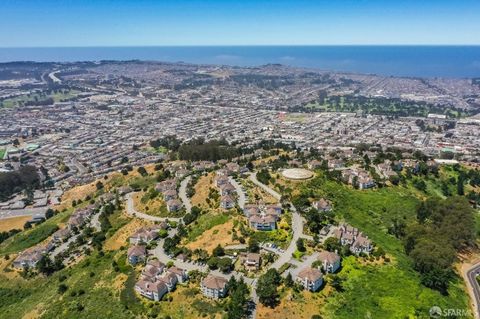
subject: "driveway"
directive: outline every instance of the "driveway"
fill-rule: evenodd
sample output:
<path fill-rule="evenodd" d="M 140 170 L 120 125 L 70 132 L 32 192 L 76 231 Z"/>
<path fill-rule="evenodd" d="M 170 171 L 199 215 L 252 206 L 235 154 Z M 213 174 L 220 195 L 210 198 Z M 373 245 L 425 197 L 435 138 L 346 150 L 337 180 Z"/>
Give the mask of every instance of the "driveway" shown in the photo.
<path fill-rule="evenodd" d="M 234 179 L 230 176 L 229 178 L 228 176 L 229 181 L 231 184 L 235 189 L 238 196 L 237 200 L 238 202 L 239 207 L 243 210 L 245 206 L 246 202 L 246 198 L 245 193 L 241 185 Z"/>

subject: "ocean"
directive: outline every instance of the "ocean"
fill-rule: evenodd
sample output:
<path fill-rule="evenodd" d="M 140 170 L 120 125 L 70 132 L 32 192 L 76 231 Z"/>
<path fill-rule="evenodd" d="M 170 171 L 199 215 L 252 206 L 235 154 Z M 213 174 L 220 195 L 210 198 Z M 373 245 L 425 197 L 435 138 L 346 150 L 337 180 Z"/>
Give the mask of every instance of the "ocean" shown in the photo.
<path fill-rule="evenodd" d="M 241 66 L 256 66 L 271 63 L 336 71 L 376 74 L 388 76 L 421 77 L 438 77 L 463 78 L 480 77 L 480 46 L 183 46 L 177 47 L 153 46 L 151 47 L 94 47 L 0 48 L 0 62 L 22 61 L 59 62 L 112 60 L 141 60 Z"/>

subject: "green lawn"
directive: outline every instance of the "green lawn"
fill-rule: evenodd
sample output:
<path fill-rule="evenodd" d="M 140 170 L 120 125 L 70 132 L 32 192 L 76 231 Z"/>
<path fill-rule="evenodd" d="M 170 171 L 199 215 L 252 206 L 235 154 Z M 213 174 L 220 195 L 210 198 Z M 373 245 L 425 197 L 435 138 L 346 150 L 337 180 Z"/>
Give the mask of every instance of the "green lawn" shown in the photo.
<path fill-rule="evenodd" d="M 324 310 L 327 317 L 344 318 L 370 318 L 406 318 L 423 317 L 428 318 L 428 310 L 433 304 L 442 307 L 468 309 L 468 298 L 459 276 L 451 283 L 448 296 L 443 296 L 438 292 L 425 287 L 421 285 L 418 273 L 413 270 L 410 260 L 404 251 L 402 242 L 393 236 L 386 233 L 393 217 L 403 219 L 408 224 L 416 218 L 416 210 L 419 200 L 411 188 L 393 187 L 363 191 L 351 189 L 346 186 L 317 177 L 305 185 L 301 190 L 316 198 L 323 196 L 333 201 L 336 213 L 342 219 L 361 230 L 379 246 L 383 248 L 392 259 L 391 263 L 380 266 L 367 266 L 358 264 L 353 257 L 345 260 L 342 276 L 345 280 L 345 291 L 328 298 L 327 306 Z"/>
<path fill-rule="evenodd" d="M 47 100 L 45 99 L 52 98 L 55 102 L 59 102 L 70 99 L 78 95 L 81 92 L 77 90 L 70 90 L 67 92 L 61 92 L 43 95 L 36 93 L 28 95 L 23 95 L 1 101 L 0 102 L 0 107 L 4 107 L 8 108 L 20 106 L 20 105 L 29 101 L 34 101 L 36 97 L 38 101 Z"/>

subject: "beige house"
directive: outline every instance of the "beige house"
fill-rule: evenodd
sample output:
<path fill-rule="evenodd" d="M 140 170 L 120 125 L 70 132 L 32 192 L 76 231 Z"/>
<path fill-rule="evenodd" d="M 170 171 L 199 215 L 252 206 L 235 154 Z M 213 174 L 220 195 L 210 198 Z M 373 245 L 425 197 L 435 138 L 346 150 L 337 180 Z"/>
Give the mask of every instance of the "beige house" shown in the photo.
<path fill-rule="evenodd" d="M 301 284 L 304 288 L 305 289 L 315 292 L 316 291 L 320 288 L 323 282 L 323 277 L 321 271 L 317 269 L 309 267 L 306 267 L 299 272 L 297 276 L 296 281 Z"/>
<path fill-rule="evenodd" d="M 201 285 L 201 290 L 204 295 L 210 298 L 218 299 L 226 297 L 227 293 L 227 285 L 228 281 L 225 278 L 216 276 L 210 274 L 202 280 Z"/>

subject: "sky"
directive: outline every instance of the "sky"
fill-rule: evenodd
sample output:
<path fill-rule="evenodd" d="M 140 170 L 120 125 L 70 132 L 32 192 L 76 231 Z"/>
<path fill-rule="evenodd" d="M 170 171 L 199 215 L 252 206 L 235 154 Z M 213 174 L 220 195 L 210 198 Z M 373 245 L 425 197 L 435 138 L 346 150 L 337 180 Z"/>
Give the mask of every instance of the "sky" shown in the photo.
<path fill-rule="evenodd" d="M 439 44 L 454 45 L 469 44 L 480 45 L 480 0 L 327 0 L 241 0 L 235 1 L 203 0 L 177 0 L 173 1 L 159 0 L 0 0 L 0 47 L 112 46 L 266 45 L 377 45 L 416 44 L 431 45 Z"/>

